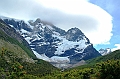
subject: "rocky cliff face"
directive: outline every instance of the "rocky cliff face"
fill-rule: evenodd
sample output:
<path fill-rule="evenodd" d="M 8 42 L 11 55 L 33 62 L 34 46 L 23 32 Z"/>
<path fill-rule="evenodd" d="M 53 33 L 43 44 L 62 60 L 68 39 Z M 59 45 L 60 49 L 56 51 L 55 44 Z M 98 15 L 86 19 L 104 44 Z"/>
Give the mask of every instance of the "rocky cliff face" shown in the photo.
<path fill-rule="evenodd" d="M 39 18 L 35 21 L 31 20 L 27 22 L 25 22 L 21 20 L 10 19 L 4 18 L 4 22 L 5 22 L 12 27 L 21 34 L 29 44 L 29 45 L 36 56 L 41 59 L 45 60 L 52 63 L 55 66 L 60 68 L 63 67 L 69 67 L 81 61 L 81 60 L 85 60 L 90 59 L 95 57 L 100 56 L 100 55 L 96 49 L 93 46 L 90 42 L 89 40 L 80 29 L 76 28 L 72 28 L 67 31 L 66 33 L 66 31 L 59 28 L 50 23 L 41 21 Z"/>

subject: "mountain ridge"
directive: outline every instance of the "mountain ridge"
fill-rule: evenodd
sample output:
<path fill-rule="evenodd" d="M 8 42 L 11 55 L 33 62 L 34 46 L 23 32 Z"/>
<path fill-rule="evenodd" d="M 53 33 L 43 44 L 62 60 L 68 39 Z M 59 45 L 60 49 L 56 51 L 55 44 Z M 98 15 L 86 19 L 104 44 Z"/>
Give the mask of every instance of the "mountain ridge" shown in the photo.
<path fill-rule="evenodd" d="M 42 23 L 44 22 L 39 19 L 36 19 L 36 21 L 33 21 L 31 20 L 27 23 L 21 20 L 7 19 L 3 19 L 4 21 L 5 22 L 12 27 L 21 34 L 24 38 L 29 44 L 29 45 L 34 53 L 35 54 L 40 56 L 36 56 L 39 57 L 41 59 L 54 63 L 56 63 L 56 65 L 52 64 L 55 66 L 59 66 L 59 68 L 64 67 L 68 67 L 68 65 L 76 64 L 78 62 L 84 59 L 85 60 L 99 56 L 101 56 L 100 55 L 96 49 L 93 46 L 90 42 L 88 38 L 83 34 L 81 30 L 75 27 L 70 29 L 66 32 L 66 31 L 61 29 L 57 27 L 52 24 L 45 22 L 47 23 Z M 65 61 L 63 65 L 63 62 L 60 60 L 64 60 Z M 59 63 L 56 62 L 60 61 L 59 62 Z"/>

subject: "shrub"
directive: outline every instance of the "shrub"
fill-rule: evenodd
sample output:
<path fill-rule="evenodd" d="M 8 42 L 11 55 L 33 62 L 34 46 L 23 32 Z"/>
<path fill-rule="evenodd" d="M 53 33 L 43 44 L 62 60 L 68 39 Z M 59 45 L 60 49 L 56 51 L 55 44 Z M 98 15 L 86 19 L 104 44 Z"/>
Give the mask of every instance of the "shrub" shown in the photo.
<path fill-rule="evenodd" d="M 97 77 L 98 75 L 100 79 L 120 79 L 120 60 L 108 60 L 105 62 L 103 62 L 96 65 L 96 66 L 98 70 Z"/>

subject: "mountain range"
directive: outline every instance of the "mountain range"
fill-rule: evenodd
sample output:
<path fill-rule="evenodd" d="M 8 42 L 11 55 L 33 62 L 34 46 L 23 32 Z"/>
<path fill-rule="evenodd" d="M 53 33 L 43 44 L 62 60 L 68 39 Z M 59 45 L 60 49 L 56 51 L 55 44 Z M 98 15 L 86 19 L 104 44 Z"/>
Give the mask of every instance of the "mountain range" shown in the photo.
<path fill-rule="evenodd" d="M 34 21 L 32 20 L 27 21 L 19 20 L 11 18 L 2 17 L 2 19 L 5 23 L 13 28 L 27 41 L 29 46 L 32 50 L 34 54 L 35 54 L 37 58 L 42 59 L 49 62 L 55 66 L 59 68 L 66 68 L 71 67 L 78 63 L 82 60 L 86 60 L 97 57 L 102 55 L 93 47 L 93 43 L 92 45 L 89 40 L 80 29 L 76 28 L 72 28 L 67 31 L 61 29 L 48 22 L 43 21 L 39 19 L 39 18 Z"/>
<path fill-rule="evenodd" d="M 82 32 L 82 31 L 77 28 L 72 28 L 67 31 L 67 32 L 57 27 L 50 23 L 41 21 L 42 20 L 38 19 L 35 21 L 29 20 L 31 21 L 27 22 L 20 20 L 9 18 L 0 19 L 0 79 L 72 79 L 120 79 L 120 74 L 119 76 L 120 70 L 120 50 L 117 50 L 113 52 L 108 48 L 106 49 L 100 49 L 101 54 L 97 52 L 96 51 L 96 50 L 92 45 L 87 37 Z M 51 48 L 45 48 L 44 46 L 46 45 L 50 47 Z M 55 50 L 51 51 L 52 47 L 54 46 Z M 67 66 L 68 69 L 65 70 L 63 69 Z M 40 50 L 39 47 L 43 47 Z M 40 54 L 38 50 L 42 52 Z M 62 68 L 63 70 L 59 69 L 57 68 Z M 49 52 L 50 53 L 46 53 L 45 51 Z M 42 42 L 38 40 L 43 40 Z M 50 55 L 49 54 L 53 53 L 54 54 Z M 102 53 L 103 56 L 101 56 Z M 37 24 L 39 23 L 40 25 Z M 57 31 L 55 30 L 58 29 Z M 95 53 L 90 53 L 93 52 Z M 107 53 L 109 52 L 110 54 Z M 71 59 L 69 58 L 72 57 Z"/>

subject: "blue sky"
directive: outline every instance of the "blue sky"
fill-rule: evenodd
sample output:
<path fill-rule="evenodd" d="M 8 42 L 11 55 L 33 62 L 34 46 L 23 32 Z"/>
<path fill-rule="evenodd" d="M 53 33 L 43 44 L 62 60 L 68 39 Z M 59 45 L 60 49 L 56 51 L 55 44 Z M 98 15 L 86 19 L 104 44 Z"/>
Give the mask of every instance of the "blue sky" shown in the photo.
<path fill-rule="evenodd" d="M 44 20 L 54 24 L 54 25 L 67 31 L 69 29 L 75 27 L 79 28 L 90 40 L 91 44 L 92 42 L 94 46 L 98 51 L 101 48 L 110 48 L 115 50 L 116 48 L 119 49 L 120 49 L 120 37 L 119 33 L 120 33 L 119 29 L 120 29 L 119 25 L 120 21 L 120 7 L 119 9 L 120 4 L 120 0 L 1 0 L 0 5 L 0 16 L 4 16 L 13 18 L 17 19 L 21 19 L 26 21 L 30 20 L 34 20 L 37 18 L 41 18 L 39 19 Z"/>
<path fill-rule="evenodd" d="M 99 6 L 109 13 L 113 18 L 113 22 L 112 20 L 113 24 L 113 26 L 112 31 L 113 35 L 110 40 L 110 44 L 106 45 L 103 45 L 103 44 L 95 46 L 97 49 L 104 48 L 108 48 L 106 47 L 111 48 L 115 48 L 114 44 L 115 45 L 116 44 L 120 44 L 120 7 L 119 9 L 120 4 L 120 0 L 89 0 L 90 2 L 94 4 Z"/>

